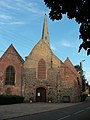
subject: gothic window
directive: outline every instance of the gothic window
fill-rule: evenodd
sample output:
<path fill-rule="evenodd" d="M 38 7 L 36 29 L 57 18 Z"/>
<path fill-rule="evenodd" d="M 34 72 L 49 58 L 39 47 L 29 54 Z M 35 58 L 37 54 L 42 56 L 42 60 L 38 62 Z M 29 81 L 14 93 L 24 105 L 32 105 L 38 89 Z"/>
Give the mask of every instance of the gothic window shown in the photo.
<path fill-rule="evenodd" d="M 46 64 L 44 60 L 42 58 L 38 63 L 38 79 L 46 79 Z"/>
<path fill-rule="evenodd" d="M 14 85 L 15 83 L 15 70 L 13 66 L 8 66 L 6 70 L 6 74 L 5 83 L 7 85 Z"/>

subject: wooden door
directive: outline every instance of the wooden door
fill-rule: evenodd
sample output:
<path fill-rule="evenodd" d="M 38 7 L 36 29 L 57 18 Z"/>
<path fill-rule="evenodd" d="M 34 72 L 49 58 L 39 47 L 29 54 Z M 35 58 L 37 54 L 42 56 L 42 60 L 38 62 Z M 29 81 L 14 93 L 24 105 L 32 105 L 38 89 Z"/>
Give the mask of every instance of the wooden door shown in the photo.
<path fill-rule="evenodd" d="M 36 102 L 46 102 L 46 89 L 42 87 L 40 87 L 36 89 Z"/>

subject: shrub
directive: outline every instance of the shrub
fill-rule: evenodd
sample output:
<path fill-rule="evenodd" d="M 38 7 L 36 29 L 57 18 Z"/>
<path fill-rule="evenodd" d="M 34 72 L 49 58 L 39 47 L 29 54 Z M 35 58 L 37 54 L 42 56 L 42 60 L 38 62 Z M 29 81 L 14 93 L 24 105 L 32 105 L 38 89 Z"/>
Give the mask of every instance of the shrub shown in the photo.
<path fill-rule="evenodd" d="M 24 99 L 24 97 L 15 95 L 0 95 L 0 105 L 13 104 L 19 103 L 23 103 Z"/>
<path fill-rule="evenodd" d="M 84 93 L 83 93 L 81 97 L 82 101 L 85 101 L 86 97 L 87 99 L 88 94 Z"/>

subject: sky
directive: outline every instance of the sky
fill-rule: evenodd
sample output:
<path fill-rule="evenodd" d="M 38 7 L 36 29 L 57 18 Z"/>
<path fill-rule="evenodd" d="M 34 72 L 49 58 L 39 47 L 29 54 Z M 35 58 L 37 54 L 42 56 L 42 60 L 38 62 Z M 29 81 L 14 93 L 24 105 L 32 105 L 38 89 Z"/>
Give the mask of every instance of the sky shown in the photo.
<path fill-rule="evenodd" d="M 62 20 L 58 21 L 55 20 L 55 21 L 50 20 L 49 15 L 48 17 L 49 9 L 45 6 L 44 1 L 45 0 L 0 0 L 0 58 L 11 44 L 13 44 L 16 49 L 23 59 L 28 55 L 39 40 L 41 39 L 43 26 L 44 17 L 45 13 L 47 14 L 48 30 L 49 30 L 50 42 L 51 48 L 54 54 L 63 62 L 64 62 L 67 57 L 70 59 L 73 65 L 79 65 L 81 61 L 86 60 L 82 63 L 84 74 L 89 84 L 90 84 L 90 56 L 87 56 L 86 51 L 82 50 L 80 51 L 82 52 L 78 53 L 79 46 L 83 40 L 79 39 L 79 29 L 80 25 L 76 23 L 74 19 L 70 20 L 64 15 Z"/>

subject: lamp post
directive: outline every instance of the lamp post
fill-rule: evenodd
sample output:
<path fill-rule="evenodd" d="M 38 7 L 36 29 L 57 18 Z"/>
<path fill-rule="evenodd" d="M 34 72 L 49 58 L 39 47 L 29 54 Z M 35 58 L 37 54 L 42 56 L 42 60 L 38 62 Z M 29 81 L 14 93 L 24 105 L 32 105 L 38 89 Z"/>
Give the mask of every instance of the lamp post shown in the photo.
<path fill-rule="evenodd" d="M 83 79 L 83 68 L 82 63 L 86 60 L 82 60 L 80 63 L 80 71 L 81 79 Z"/>
<path fill-rule="evenodd" d="M 82 63 L 86 60 L 82 60 L 80 63 L 80 70 L 81 82 L 81 102 L 82 100 L 82 96 L 83 88 L 86 86 L 84 85 L 83 84 L 83 67 Z"/>
<path fill-rule="evenodd" d="M 83 75 L 83 68 L 82 63 L 86 60 L 82 60 L 80 63 L 80 64 L 81 76 Z"/>

